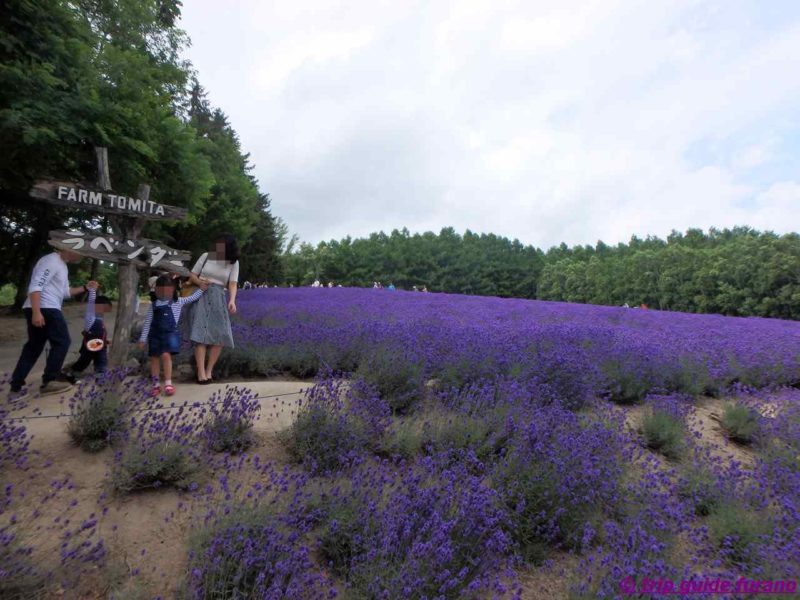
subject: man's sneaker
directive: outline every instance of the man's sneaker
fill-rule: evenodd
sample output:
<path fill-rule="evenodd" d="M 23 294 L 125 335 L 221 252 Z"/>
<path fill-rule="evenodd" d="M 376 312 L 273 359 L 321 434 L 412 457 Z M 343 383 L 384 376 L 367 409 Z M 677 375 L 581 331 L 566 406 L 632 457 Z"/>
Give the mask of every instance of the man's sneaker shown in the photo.
<path fill-rule="evenodd" d="M 13 402 L 21 400 L 27 397 L 29 393 L 28 387 L 22 387 L 21 389 L 15 390 L 10 390 L 7 399 L 9 402 Z"/>
<path fill-rule="evenodd" d="M 78 378 L 75 372 L 70 370 L 70 371 L 64 370 L 66 371 L 62 371 L 62 375 L 63 379 L 73 385 L 76 384 Z"/>
<path fill-rule="evenodd" d="M 72 384 L 66 381 L 60 381 L 54 380 L 48 382 L 40 387 L 40 395 L 44 396 L 45 395 L 57 394 L 65 392 L 72 388 Z"/>

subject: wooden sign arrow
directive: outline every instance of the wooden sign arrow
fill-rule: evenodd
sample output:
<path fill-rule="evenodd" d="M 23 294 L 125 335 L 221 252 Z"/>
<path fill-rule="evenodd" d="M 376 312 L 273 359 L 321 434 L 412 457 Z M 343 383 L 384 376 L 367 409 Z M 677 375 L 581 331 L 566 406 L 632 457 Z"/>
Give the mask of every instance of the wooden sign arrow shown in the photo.
<path fill-rule="evenodd" d="M 145 239 L 127 240 L 111 234 L 77 230 L 54 230 L 49 232 L 49 244 L 54 247 L 69 250 L 81 255 L 109 262 L 123 264 L 131 264 L 137 267 L 164 271 L 189 276 L 189 271 L 183 262 L 191 260 L 191 254 L 186 251 L 176 250 L 154 240 Z"/>

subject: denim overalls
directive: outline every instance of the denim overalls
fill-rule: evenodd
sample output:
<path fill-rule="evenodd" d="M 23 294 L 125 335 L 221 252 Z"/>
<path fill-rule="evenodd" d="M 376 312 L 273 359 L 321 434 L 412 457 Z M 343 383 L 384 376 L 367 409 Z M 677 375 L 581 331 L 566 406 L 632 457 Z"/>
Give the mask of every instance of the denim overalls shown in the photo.
<path fill-rule="evenodd" d="M 171 303 L 158 306 L 153 305 L 153 317 L 148 338 L 149 350 L 149 356 L 159 356 L 164 353 L 177 354 L 180 350 L 180 335 L 172 312 Z"/>

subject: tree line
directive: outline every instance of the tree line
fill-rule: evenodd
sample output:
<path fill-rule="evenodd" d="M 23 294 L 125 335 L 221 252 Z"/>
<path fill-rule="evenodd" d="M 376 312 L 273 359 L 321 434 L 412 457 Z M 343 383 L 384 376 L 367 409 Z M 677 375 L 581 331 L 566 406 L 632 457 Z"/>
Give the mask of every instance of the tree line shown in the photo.
<path fill-rule="evenodd" d="M 132 195 L 142 182 L 151 185 L 151 198 L 166 204 L 189 208 L 189 221 L 182 223 L 149 222 L 142 235 L 199 254 L 221 233 L 234 233 L 242 245 L 242 277 L 280 278 L 279 237 L 286 227 L 271 214 L 269 196 L 261 192 L 249 159 L 223 110 L 211 106 L 191 64 L 181 56 L 190 39 L 177 25 L 182 3 L 178 0 L 7 0 L 0 8 L 0 162 L 0 249 L 0 284 L 13 283 L 17 290 L 16 304 L 24 299 L 28 276 L 36 260 L 46 249 L 47 231 L 65 226 L 107 231 L 108 224 L 102 216 L 81 215 L 30 200 L 28 192 L 34 180 L 45 178 L 79 181 L 95 181 L 94 147 L 103 146 L 109 149 L 112 189 Z M 113 282 L 113 266 L 94 264 L 92 276 Z"/>
<path fill-rule="evenodd" d="M 756 231 L 746 226 L 729 229 L 674 231 L 665 239 L 650 236 L 611 246 L 604 243 L 569 247 L 564 243 L 547 251 L 496 235 L 467 232 L 460 236 L 453 228 L 413 235 L 405 229 L 373 234 L 368 237 L 299 245 L 293 239 L 283 256 L 283 270 L 288 284 L 307 285 L 317 279 L 324 283 L 330 280 L 343 285 L 370 286 L 374 280 L 408 289 L 424 285 L 433 291 L 613 305 L 645 305 L 662 310 L 800 319 L 800 235 Z"/>

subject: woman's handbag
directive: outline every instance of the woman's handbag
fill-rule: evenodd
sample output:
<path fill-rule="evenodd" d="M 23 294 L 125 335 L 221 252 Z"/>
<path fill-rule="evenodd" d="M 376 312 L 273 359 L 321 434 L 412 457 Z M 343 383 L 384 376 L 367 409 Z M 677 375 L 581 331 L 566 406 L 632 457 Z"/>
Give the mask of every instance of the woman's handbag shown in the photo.
<path fill-rule="evenodd" d="M 199 290 L 198 286 L 192 283 L 190 279 L 187 279 L 187 282 L 181 286 L 181 290 L 180 297 L 187 297 L 194 293 L 198 288 Z M 208 255 L 206 255 L 206 259 L 202 263 L 200 271 L 197 275 L 198 279 L 202 276 L 202 272 L 208 259 Z"/>

